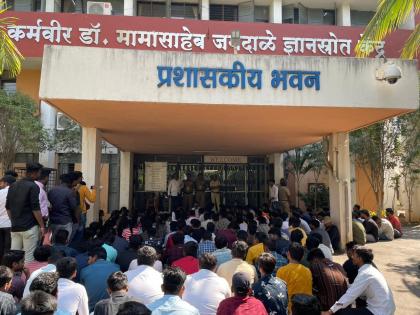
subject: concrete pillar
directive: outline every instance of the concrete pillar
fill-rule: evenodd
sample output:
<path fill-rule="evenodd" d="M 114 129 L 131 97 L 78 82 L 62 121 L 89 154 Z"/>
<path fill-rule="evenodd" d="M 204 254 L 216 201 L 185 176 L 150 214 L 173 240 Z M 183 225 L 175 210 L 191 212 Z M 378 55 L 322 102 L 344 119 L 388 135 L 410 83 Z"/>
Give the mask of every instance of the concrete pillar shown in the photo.
<path fill-rule="evenodd" d="M 339 4 L 336 10 L 336 24 L 339 26 L 351 26 L 351 13 L 350 4 L 346 1 L 342 2 L 344 3 Z"/>
<path fill-rule="evenodd" d="M 127 16 L 134 16 L 138 14 L 135 11 L 135 1 L 133 0 L 124 0 L 124 15 Z"/>
<path fill-rule="evenodd" d="M 413 10 L 412 9 L 409 15 L 405 21 L 401 24 L 399 28 L 402 29 L 410 30 L 414 30 L 415 28 L 416 23 L 415 22 L 415 15 Z"/>
<path fill-rule="evenodd" d="M 329 183 L 330 209 L 332 221 L 336 224 L 340 232 L 341 238 L 341 245 L 344 249 L 344 244 L 352 240 L 352 211 L 351 188 L 351 174 L 350 165 L 349 142 L 349 137 L 348 133 L 337 133 L 329 137 L 329 150 L 328 154 L 330 166 L 329 171 Z"/>
<path fill-rule="evenodd" d="M 119 200 L 120 204 L 120 208 L 122 207 L 126 207 L 130 210 L 132 208 L 133 186 L 133 153 L 129 152 L 120 151 L 120 196 Z"/>
<path fill-rule="evenodd" d="M 55 0 L 45 0 L 45 12 L 54 12 L 55 10 Z"/>
<path fill-rule="evenodd" d="M 210 5 L 209 0 L 201 0 L 200 6 L 201 14 L 201 20 L 209 20 L 209 18 L 210 12 L 209 14 L 210 9 Z"/>
<path fill-rule="evenodd" d="M 96 201 L 93 206 L 87 213 L 87 224 L 98 220 L 98 215 L 100 203 L 100 177 L 101 155 L 101 138 L 100 131 L 95 128 L 90 128 L 82 127 L 82 164 L 81 166 L 84 179 L 89 188 L 92 184 L 97 188 L 99 192 L 96 197 Z"/>
<path fill-rule="evenodd" d="M 281 153 L 274 153 L 273 156 L 274 174 L 274 178 L 275 184 L 279 185 L 280 179 L 284 177 L 284 155 Z"/>
<path fill-rule="evenodd" d="M 40 119 L 42 124 L 47 131 L 52 136 L 54 136 L 56 127 L 56 114 L 57 112 L 55 108 L 51 106 L 47 103 L 43 101 L 40 101 Z M 52 168 L 56 168 L 56 151 L 44 151 L 39 153 L 39 162 L 45 167 Z"/>
<path fill-rule="evenodd" d="M 272 0 L 270 6 L 270 18 L 269 22 L 272 23 L 282 23 L 282 0 Z"/>

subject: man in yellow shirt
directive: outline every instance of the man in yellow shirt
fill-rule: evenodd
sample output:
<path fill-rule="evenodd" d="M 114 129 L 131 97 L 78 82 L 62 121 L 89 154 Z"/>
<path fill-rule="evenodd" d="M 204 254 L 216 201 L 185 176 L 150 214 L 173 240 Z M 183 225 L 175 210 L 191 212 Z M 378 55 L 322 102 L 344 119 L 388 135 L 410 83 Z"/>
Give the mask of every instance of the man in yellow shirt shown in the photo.
<path fill-rule="evenodd" d="M 294 230 L 300 230 L 302 233 L 303 237 L 301 241 L 301 243 L 304 247 L 306 245 L 307 235 L 306 233 L 300 226 L 301 223 L 299 218 L 294 216 L 291 216 L 289 219 L 289 231 L 290 235 Z"/>
<path fill-rule="evenodd" d="M 232 285 L 232 278 L 235 273 L 240 272 L 244 272 L 249 276 L 251 284 L 252 284 L 258 280 L 256 270 L 254 266 L 249 264 L 244 260 L 248 247 L 246 243 L 242 241 L 235 241 L 232 246 L 232 260 L 223 263 L 218 267 L 217 271 L 217 275 L 226 279 L 230 288 Z"/>
<path fill-rule="evenodd" d="M 96 190 L 94 186 L 91 186 L 92 191 L 90 191 L 86 184 L 81 180 L 83 180 L 83 176 L 82 172 L 78 171 L 73 172 L 77 177 L 77 191 L 79 195 L 80 201 L 81 218 L 80 223 L 83 229 L 86 225 L 86 214 L 88 209 L 88 205 L 86 201 L 93 203 L 96 201 Z"/>
<path fill-rule="evenodd" d="M 312 276 L 311 271 L 300 263 L 304 255 L 304 249 L 301 245 L 296 243 L 292 243 L 287 254 L 287 257 L 289 261 L 289 264 L 285 266 L 280 268 L 277 272 L 276 276 L 286 282 L 288 291 L 289 301 L 289 311 L 290 313 L 292 302 L 291 304 L 291 299 L 294 294 L 305 294 L 312 295 Z"/>
<path fill-rule="evenodd" d="M 257 244 L 250 247 L 246 256 L 246 262 L 254 266 L 257 260 L 262 253 L 264 253 L 264 242 L 268 237 L 265 233 L 261 232 L 257 232 L 256 234 Z"/>

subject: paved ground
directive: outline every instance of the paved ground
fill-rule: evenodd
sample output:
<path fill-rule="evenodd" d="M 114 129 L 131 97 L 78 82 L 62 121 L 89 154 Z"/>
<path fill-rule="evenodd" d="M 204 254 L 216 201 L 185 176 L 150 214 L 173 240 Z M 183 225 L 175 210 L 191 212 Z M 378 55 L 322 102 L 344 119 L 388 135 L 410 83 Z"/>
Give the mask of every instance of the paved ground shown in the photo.
<path fill-rule="evenodd" d="M 415 225 L 404 228 L 404 234 L 403 238 L 395 240 L 391 242 L 382 242 L 366 245 L 373 250 L 375 258 L 374 259 L 375 263 L 385 276 L 393 292 L 397 308 L 396 315 L 420 315 L 420 225 Z M 342 255 L 333 257 L 336 262 L 342 263 L 347 259 L 347 255 Z"/>

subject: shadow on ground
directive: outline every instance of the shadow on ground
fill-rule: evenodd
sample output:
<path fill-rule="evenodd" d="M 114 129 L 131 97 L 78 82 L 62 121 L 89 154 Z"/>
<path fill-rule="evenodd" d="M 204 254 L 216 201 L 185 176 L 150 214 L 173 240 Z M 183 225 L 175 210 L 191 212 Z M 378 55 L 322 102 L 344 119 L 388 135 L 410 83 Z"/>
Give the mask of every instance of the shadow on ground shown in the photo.
<path fill-rule="evenodd" d="M 418 258 L 413 257 L 408 260 L 407 264 L 396 264 L 390 263 L 386 264 L 386 267 L 389 268 L 389 271 L 395 272 L 401 275 L 401 280 L 407 289 L 415 295 L 420 298 L 420 263 Z"/>

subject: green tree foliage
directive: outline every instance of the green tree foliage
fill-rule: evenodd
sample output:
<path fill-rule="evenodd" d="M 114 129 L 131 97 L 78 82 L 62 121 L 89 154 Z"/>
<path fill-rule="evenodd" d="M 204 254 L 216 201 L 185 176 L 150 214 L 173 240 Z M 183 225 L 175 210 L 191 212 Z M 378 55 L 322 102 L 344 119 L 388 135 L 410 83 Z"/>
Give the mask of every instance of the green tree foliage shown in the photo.
<path fill-rule="evenodd" d="M 8 94 L 0 90 L 0 164 L 5 169 L 11 168 L 15 158 L 15 154 L 20 151 L 33 152 L 39 152 L 47 148 L 49 144 L 49 138 L 47 134 L 44 130 L 40 121 L 35 115 L 36 111 L 36 104 L 32 99 L 19 93 Z"/>
<path fill-rule="evenodd" d="M 367 26 L 360 41 L 358 43 L 355 48 L 356 54 L 359 57 L 365 57 L 371 53 L 363 49 L 362 47 L 372 41 L 381 41 L 389 34 L 396 30 L 404 23 L 413 10 L 415 15 L 420 12 L 420 0 L 378 0 L 378 5 L 376 13 Z M 401 54 L 401 58 L 413 59 L 417 54 L 419 48 L 420 36 L 420 24 L 417 24 L 414 30 L 406 41 Z"/>

